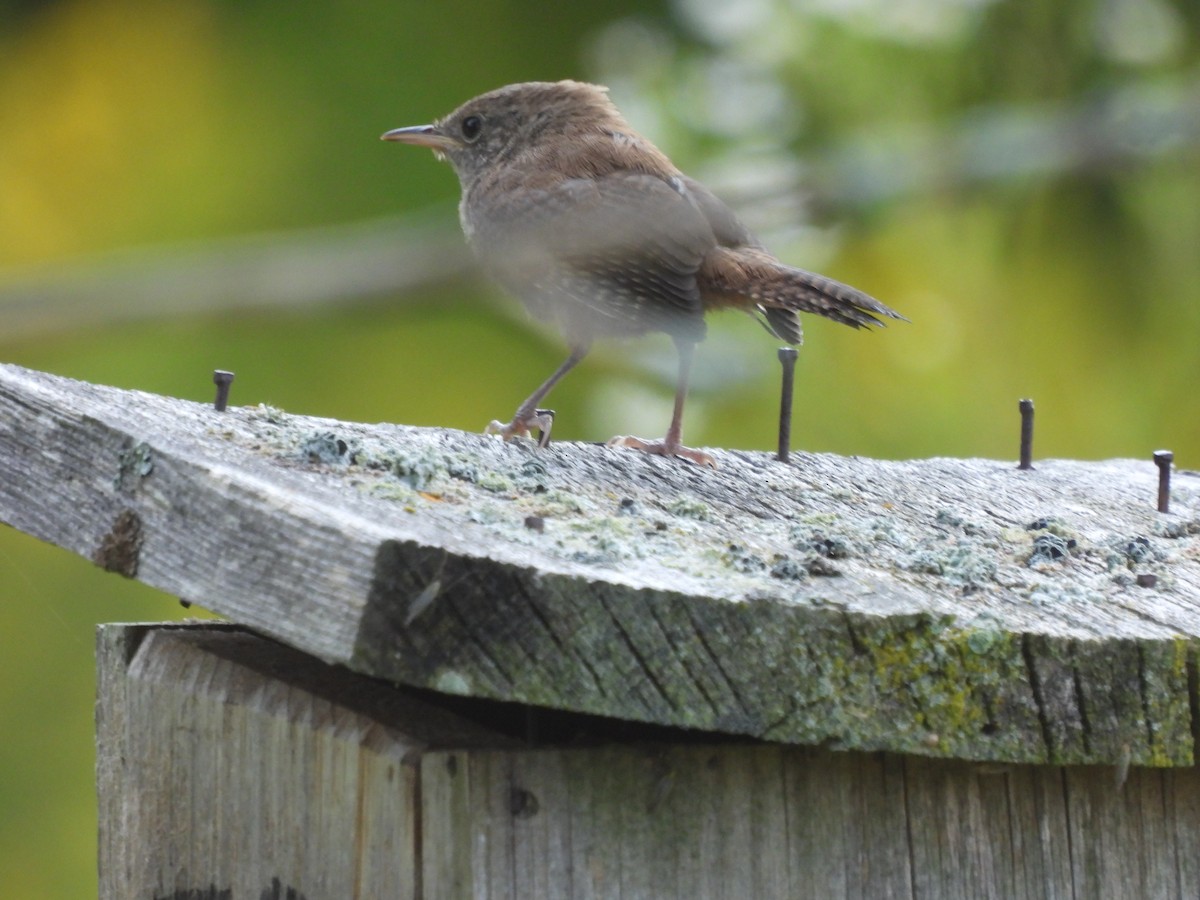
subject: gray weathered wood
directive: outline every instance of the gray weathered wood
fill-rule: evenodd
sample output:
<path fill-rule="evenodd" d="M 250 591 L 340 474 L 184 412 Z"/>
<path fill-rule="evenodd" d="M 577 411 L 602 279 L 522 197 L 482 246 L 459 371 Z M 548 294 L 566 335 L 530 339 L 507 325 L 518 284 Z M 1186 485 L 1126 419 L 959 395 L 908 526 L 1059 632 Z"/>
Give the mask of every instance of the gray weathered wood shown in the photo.
<path fill-rule="evenodd" d="M 1194 817 L 1163 816 L 1167 782 L 1191 803 L 1200 791 L 1197 771 L 1135 769 L 1121 790 L 1108 769 L 1017 765 L 999 772 L 957 761 L 768 746 L 727 746 L 447 752 L 423 756 L 422 789 L 467 817 L 458 840 L 426 848 L 452 857 L 438 860 L 438 871 L 460 873 L 451 890 L 429 890 L 428 897 L 631 897 L 948 898 L 1195 897 L 1197 883 L 1179 879 L 1180 869 L 1194 860 L 1200 824 Z M 512 791 L 531 796 L 537 815 L 512 815 Z M 426 808 L 426 815 L 437 819 L 442 810 Z"/>
<path fill-rule="evenodd" d="M 405 897 L 418 896 L 419 798 L 413 759 L 433 741 L 462 746 L 509 746 L 512 742 L 432 706 L 227 625 L 208 624 L 184 626 L 105 625 L 98 636 L 97 775 L 100 810 L 101 898 L 200 896 L 231 889 L 236 897 L 270 896 L 271 883 L 302 884 L 306 897 Z"/>
<path fill-rule="evenodd" d="M 1200 478 L 1179 471 L 1169 516 L 1154 510 L 1156 472 L 1150 463 L 1039 461 L 1032 472 L 1018 472 L 1011 462 L 939 459 L 897 462 L 797 453 L 786 466 L 761 453 L 714 450 L 718 471 L 596 445 L 555 443 L 546 451 L 464 432 L 314 419 L 260 407 L 217 413 L 207 405 L 83 383 L 0 365 L 0 519 L 116 571 L 191 600 L 299 649 L 364 673 L 437 690 L 798 743 L 988 760 L 1169 766 L 1192 764 L 1195 643 L 1200 624 Z M 1155 586 L 1137 586 L 1136 575 L 1154 575 Z"/>
<path fill-rule="evenodd" d="M 659 743 L 524 747 L 400 691 L 328 666 L 231 626 L 206 624 L 181 626 L 101 625 L 98 765 L 101 821 L 101 898 L 223 896 L 236 900 L 283 897 L 575 900 L 579 898 L 912 898 L 1157 898 L 1198 896 L 1197 852 L 1200 841 L 1200 771 L 1133 767 L 1120 787 L 1111 768 L 1007 765 L 751 743 Z"/>

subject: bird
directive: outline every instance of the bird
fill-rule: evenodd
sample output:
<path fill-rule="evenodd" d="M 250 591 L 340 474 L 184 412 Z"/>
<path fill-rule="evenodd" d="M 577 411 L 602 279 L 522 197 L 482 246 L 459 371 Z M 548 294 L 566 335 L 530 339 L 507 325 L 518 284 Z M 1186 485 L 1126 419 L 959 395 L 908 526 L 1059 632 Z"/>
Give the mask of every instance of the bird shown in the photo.
<path fill-rule="evenodd" d="M 679 358 L 673 416 L 663 440 L 618 435 L 607 443 L 715 467 L 713 456 L 682 443 L 682 418 L 695 347 L 706 336 L 705 314 L 730 307 L 756 316 L 770 333 L 792 346 L 803 342 L 799 312 L 813 313 L 856 328 L 884 325 L 884 320 L 906 318 L 864 292 L 830 278 L 782 263 L 755 237 L 730 208 L 701 183 L 681 172 L 663 152 L 629 125 L 602 86 L 571 80 L 511 84 L 479 95 L 433 123 L 388 130 L 380 139 L 427 148 L 452 166 L 461 184 L 459 216 L 462 229 L 483 270 L 520 299 L 534 318 L 557 326 L 570 351 L 566 359 L 517 409 L 511 421 L 492 420 L 487 430 L 508 439 L 540 431 L 539 445 L 547 444 L 554 413 L 539 407 L 555 385 L 586 356 L 596 339 L 664 332 L 673 340 Z"/>

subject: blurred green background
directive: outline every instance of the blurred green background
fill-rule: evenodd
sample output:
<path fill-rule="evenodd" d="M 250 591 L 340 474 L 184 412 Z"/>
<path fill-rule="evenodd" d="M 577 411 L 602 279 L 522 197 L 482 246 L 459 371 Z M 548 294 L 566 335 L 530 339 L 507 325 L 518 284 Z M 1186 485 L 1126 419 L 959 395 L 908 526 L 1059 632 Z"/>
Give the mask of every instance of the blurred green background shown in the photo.
<path fill-rule="evenodd" d="M 427 152 L 380 143 L 382 130 L 429 121 L 473 95 L 511 81 L 572 77 L 604 82 L 629 119 L 685 168 L 724 195 L 784 259 L 864 288 L 913 320 L 867 335 L 810 318 L 798 370 L 795 446 L 876 456 L 1016 455 L 1018 397 L 1037 401 L 1037 456 L 1146 458 L 1161 445 L 1186 468 L 1200 457 L 1200 152 L 1200 6 L 1186 0 L 1063 0 L 1052 4 L 951 0 L 697 0 L 556 4 L 371 0 L 335 5 L 259 0 L 0 2 L 0 360 L 103 383 L 208 401 L 214 367 L 237 371 L 232 401 L 349 419 L 479 428 L 511 410 L 565 355 L 561 344 L 470 271 L 456 225 L 457 180 Z M 94 622 L 184 616 L 173 600 L 6 528 L 0 534 L 0 884 L 14 897 L 81 897 L 95 894 L 92 720 Z M 703 345 L 684 435 L 690 444 L 770 449 L 777 406 L 776 345 L 746 316 L 724 315 Z M 615 433 L 661 434 L 669 416 L 674 354 L 662 336 L 600 349 L 555 392 L 556 438 L 602 440 Z"/>

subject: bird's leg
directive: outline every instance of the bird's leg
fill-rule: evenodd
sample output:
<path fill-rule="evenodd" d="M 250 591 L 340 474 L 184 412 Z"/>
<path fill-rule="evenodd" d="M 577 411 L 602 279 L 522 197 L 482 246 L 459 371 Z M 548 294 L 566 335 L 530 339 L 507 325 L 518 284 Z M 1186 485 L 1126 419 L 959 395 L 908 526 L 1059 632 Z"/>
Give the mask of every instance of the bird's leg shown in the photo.
<path fill-rule="evenodd" d="M 660 455 L 682 457 L 700 465 L 716 468 L 716 462 L 709 454 L 683 446 L 681 442 L 683 409 L 688 389 L 689 375 L 695 347 L 693 342 L 676 339 L 676 346 L 679 357 L 678 378 L 672 419 L 665 438 L 659 441 L 648 441 L 632 436 L 621 436 L 613 437 L 607 442 L 609 446 L 622 446 Z"/>
<path fill-rule="evenodd" d="M 538 405 L 558 382 L 585 357 L 589 349 L 589 344 L 573 346 L 569 355 L 562 365 L 519 406 L 511 422 L 506 424 L 498 420 L 493 420 L 486 429 L 487 434 L 500 434 L 506 441 L 515 436 L 528 436 L 531 429 L 537 428 L 541 433 L 539 446 L 544 447 L 548 444 L 554 415 L 553 410 L 538 409 Z"/>

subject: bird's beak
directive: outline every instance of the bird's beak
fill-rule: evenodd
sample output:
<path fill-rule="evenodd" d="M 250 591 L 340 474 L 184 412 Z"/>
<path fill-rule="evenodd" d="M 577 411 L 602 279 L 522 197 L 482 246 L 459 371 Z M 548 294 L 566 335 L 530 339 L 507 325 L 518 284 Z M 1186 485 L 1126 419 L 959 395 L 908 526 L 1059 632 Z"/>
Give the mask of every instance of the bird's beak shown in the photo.
<path fill-rule="evenodd" d="M 418 146 L 427 147 L 440 154 L 461 146 L 461 142 L 441 132 L 433 125 L 421 125 L 394 129 L 386 132 L 381 136 L 381 140 L 398 142 Z"/>

